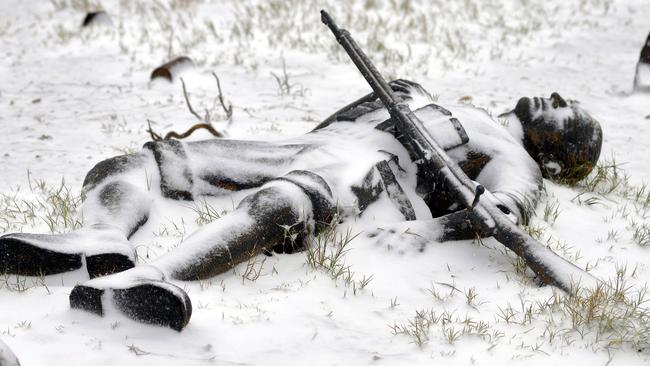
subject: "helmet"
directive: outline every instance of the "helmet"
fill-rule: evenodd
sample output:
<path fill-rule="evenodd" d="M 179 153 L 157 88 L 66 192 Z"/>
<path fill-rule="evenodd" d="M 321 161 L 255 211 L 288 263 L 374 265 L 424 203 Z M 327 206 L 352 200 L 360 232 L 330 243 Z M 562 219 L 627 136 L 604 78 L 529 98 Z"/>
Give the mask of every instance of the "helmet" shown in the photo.
<path fill-rule="evenodd" d="M 588 175 L 596 164 L 600 154 L 602 143 L 602 130 L 599 123 L 595 119 L 582 109 L 577 101 L 563 99 L 558 93 L 554 92 L 549 98 L 520 98 L 513 112 L 522 124 L 524 147 L 532 157 L 540 166 L 544 177 L 568 183 L 575 183 Z"/>

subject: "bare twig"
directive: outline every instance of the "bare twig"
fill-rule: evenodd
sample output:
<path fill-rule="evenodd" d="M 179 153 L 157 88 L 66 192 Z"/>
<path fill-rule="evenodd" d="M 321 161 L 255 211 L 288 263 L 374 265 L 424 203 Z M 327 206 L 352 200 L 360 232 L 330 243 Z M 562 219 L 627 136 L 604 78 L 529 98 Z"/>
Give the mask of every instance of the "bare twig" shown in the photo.
<path fill-rule="evenodd" d="M 153 131 L 151 124 L 152 121 L 149 119 L 147 119 L 148 127 L 147 131 L 150 135 L 152 140 L 154 141 L 158 141 L 162 140 L 161 136 L 157 133 Z"/>
<path fill-rule="evenodd" d="M 242 275 L 242 281 L 247 280 L 254 282 L 260 277 L 262 273 L 263 267 L 266 261 L 266 256 L 260 261 L 253 258 L 253 254 L 247 261 L 245 272 Z"/>
<path fill-rule="evenodd" d="M 192 126 L 186 131 L 180 134 L 174 131 L 167 132 L 164 137 L 152 130 L 151 120 L 147 119 L 148 125 L 147 131 L 153 141 L 157 141 L 173 139 L 182 139 L 187 137 L 197 130 L 204 129 L 211 133 L 215 137 L 219 138 L 223 137 L 223 134 L 213 128 L 210 124 L 204 123 L 199 123 Z"/>
<path fill-rule="evenodd" d="M 168 57 L 170 60 L 172 56 L 173 44 L 172 46 L 174 34 L 174 29 L 172 29 L 169 37 L 168 48 Z"/>
<path fill-rule="evenodd" d="M 180 78 L 181 84 L 182 82 L 183 95 L 186 102 L 186 104 L 191 114 L 195 116 L 198 120 L 204 122 L 208 122 L 198 114 L 193 108 L 189 99 L 187 92 L 185 83 L 183 79 L 184 78 Z"/>
<path fill-rule="evenodd" d="M 214 136 L 218 138 L 224 137 L 223 133 L 216 130 L 211 123 L 211 113 L 216 107 L 216 100 L 211 110 L 205 109 L 205 115 L 202 117 L 197 113 L 191 103 L 184 80 L 180 78 L 182 86 L 183 94 L 189 112 L 200 122 L 190 127 L 189 129 L 182 133 L 171 131 L 167 133 L 162 138 L 161 134 L 154 132 L 151 125 L 152 121 L 147 118 L 148 126 L 147 131 L 153 141 L 157 141 L 173 139 L 182 139 L 188 137 L 195 131 L 201 129 L 205 129 Z M 225 113 L 228 120 L 232 120 L 233 109 L 232 104 L 226 104 L 218 76 L 214 73 L 212 73 L 217 83 L 218 91 L 218 99 L 221 106 Z"/>
<path fill-rule="evenodd" d="M 228 120 L 231 121 L 232 119 L 233 110 L 232 103 L 231 103 L 226 106 L 222 90 L 220 85 L 220 81 L 217 75 L 213 72 L 212 74 L 214 77 L 217 83 L 218 91 L 218 98 L 221 105 L 225 113 Z"/>
<path fill-rule="evenodd" d="M 295 83 L 291 82 L 291 75 L 287 71 L 286 62 L 283 56 L 282 59 L 282 74 L 280 75 L 271 72 L 271 76 L 275 79 L 278 87 L 278 91 L 279 95 L 284 96 L 284 95 L 291 96 L 300 96 L 304 97 L 309 89 L 303 87 L 301 83 Z"/>
<path fill-rule="evenodd" d="M 282 58 L 282 75 L 280 76 L 272 72 L 270 73 L 275 80 L 278 85 L 279 95 L 291 95 L 293 84 L 290 83 L 290 76 L 287 72 L 286 67 L 286 63 L 284 58 Z"/>
<path fill-rule="evenodd" d="M 131 346 L 127 346 L 129 351 L 133 353 L 137 356 L 154 356 L 179 359 L 188 360 L 210 361 L 215 359 L 215 356 L 211 356 L 206 358 L 200 357 L 188 357 L 184 355 L 177 355 L 166 353 L 162 353 L 152 352 L 146 351 L 138 347 L 133 344 L 129 345 Z"/>
<path fill-rule="evenodd" d="M 151 354 L 152 353 L 143 350 L 133 344 L 129 346 L 128 347 L 129 351 L 130 351 L 136 355 L 138 356 L 147 355 Z"/>
<path fill-rule="evenodd" d="M 191 135 L 195 131 L 199 129 L 204 129 L 211 133 L 215 137 L 219 138 L 223 137 L 223 134 L 219 132 L 215 129 L 209 124 L 205 123 L 200 123 L 194 125 L 187 130 L 183 133 L 179 134 L 177 132 L 173 131 L 168 132 L 163 139 L 168 140 L 173 138 L 178 139 L 182 139 L 187 137 Z"/>

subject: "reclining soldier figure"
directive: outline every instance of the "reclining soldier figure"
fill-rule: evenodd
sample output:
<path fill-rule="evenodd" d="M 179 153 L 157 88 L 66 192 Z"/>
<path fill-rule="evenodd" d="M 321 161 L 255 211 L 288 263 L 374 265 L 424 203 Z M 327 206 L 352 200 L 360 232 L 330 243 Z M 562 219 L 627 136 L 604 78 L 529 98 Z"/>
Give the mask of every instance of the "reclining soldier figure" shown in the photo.
<path fill-rule="evenodd" d="M 401 212 L 413 231 L 419 234 L 413 244 L 421 251 L 427 242 L 473 238 L 481 233 L 454 211 L 460 209 L 440 185 L 424 180 L 397 137 L 391 135 L 388 113 L 374 94 L 369 94 L 337 112 L 305 135 L 278 142 L 262 142 L 219 139 L 191 142 L 172 140 L 146 143 L 142 151 L 104 160 L 91 169 L 84 181 L 83 228 L 69 233 L 50 235 L 17 233 L 0 236 L 0 272 L 24 275 L 45 275 L 86 268 L 91 280 L 76 286 L 70 295 L 70 306 L 102 315 L 106 306 L 114 306 L 133 319 L 181 330 L 191 317 L 191 303 L 185 292 L 167 280 L 189 281 L 209 278 L 229 270 L 235 265 L 265 251 L 290 252 L 300 249 L 306 239 L 334 220 L 358 214 L 383 195 L 387 195 Z M 543 176 L 574 182 L 587 175 L 598 159 L 603 138 L 599 124 L 574 101 L 564 99 L 554 92 L 550 98 L 521 98 L 513 110 L 500 116 L 507 125 L 498 124 L 484 111 L 469 105 L 457 106 L 451 111 L 433 103 L 428 93 L 418 84 L 403 80 L 389 83 L 397 96 L 407 102 L 434 137 L 467 174 L 490 191 L 480 198 L 493 200 L 514 222 L 526 223 L 537 200 Z M 204 195 L 225 195 L 237 190 L 252 190 L 232 212 L 195 231 L 179 247 L 148 264 L 135 266 L 134 250 L 128 240 L 149 218 L 154 194 L 180 200 L 192 200 Z M 389 229 L 376 239 L 380 239 L 400 233 Z M 149 190 L 144 178 L 145 173 L 154 175 Z"/>

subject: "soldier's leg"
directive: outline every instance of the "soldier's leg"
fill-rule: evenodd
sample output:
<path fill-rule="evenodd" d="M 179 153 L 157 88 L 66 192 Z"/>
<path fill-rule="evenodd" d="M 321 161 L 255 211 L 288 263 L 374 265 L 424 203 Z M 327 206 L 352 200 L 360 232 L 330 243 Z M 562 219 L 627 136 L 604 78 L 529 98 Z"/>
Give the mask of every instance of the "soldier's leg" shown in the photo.
<path fill-rule="evenodd" d="M 158 180 L 157 168 L 151 152 L 145 150 L 139 153 L 124 155 L 105 160 L 96 165 L 88 174 L 84 182 L 83 192 L 86 197 L 81 210 L 84 225 L 81 229 L 62 234 L 36 234 L 20 233 L 8 234 L 0 237 L 0 273 L 7 273 L 25 275 L 49 275 L 79 269 L 86 263 L 89 275 L 93 277 L 130 268 L 134 266 L 134 252 L 127 239 L 147 218 L 151 200 L 148 193 L 145 173 L 150 175 L 150 180 L 154 185 Z"/>
<path fill-rule="evenodd" d="M 212 194 L 223 194 L 231 191 L 259 186 L 286 171 L 292 159 L 309 146 L 301 145 L 277 145 L 269 143 L 225 140 L 211 140 L 186 144 L 175 140 L 147 143 L 142 152 L 114 157 L 98 163 L 87 175 L 83 185 L 83 191 L 86 198 L 81 210 L 84 223 L 83 228 L 69 233 L 52 235 L 15 233 L 0 237 L 0 273 L 27 275 L 47 275 L 80 269 L 85 261 L 91 277 L 120 271 L 132 267 L 134 263 L 134 253 L 127 239 L 148 219 L 153 197 L 161 193 L 164 197 L 176 199 L 192 199 L 195 195 Z"/>
<path fill-rule="evenodd" d="M 216 195 L 227 194 L 231 191 L 235 191 L 257 187 L 291 170 L 292 163 L 304 152 L 315 147 L 307 144 L 295 144 L 288 142 L 282 143 L 234 140 L 208 140 L 186 143 L 184 150 L 193 173 L 193 195 Z"/>
<path fill-rule="evenodd" d="M 74 288 L 70 296 L 71 306 L 102 315 L 106 306 L 114 306 L 128 316 L 139 321 L 167 326 L 180 330 L 188 323 L 191 313 L 191 306 L 188 296 L 180 289 L 165 279 L 194 280 L 208 278 L 227 271 L 237 264 L 245 261 L 267 249 L 295 238 L 298 232 L 317 230 L 319 224 L 327 223 L 333 218 L 335 211 L 329 186 L 319 175 L 305 171 L 292 171 L 286 175 L 268 182 L 256 192 L 246 197 L 235 210 L 192 234 L 179 247 L 147 266 L 140 266 L 124 272 L 89 281 Z"/>
<path fill-rule="evenodd" d="M 229 270 L 235 265 L 288 240 L 302 240 L 305 235 L 294 235 L 302 233 L 312 233 L 325 223 L 329 223 L 334 213 L 331 190 L 321 176 L 308 171 L 293 171 L 267 183 L 256 192 L 244 198 L 233 212 L 194 232 L 184 241 L 182 246 L 158 259 L 154 264 L 175 279 L 189 281 L 209 278 Z"/>

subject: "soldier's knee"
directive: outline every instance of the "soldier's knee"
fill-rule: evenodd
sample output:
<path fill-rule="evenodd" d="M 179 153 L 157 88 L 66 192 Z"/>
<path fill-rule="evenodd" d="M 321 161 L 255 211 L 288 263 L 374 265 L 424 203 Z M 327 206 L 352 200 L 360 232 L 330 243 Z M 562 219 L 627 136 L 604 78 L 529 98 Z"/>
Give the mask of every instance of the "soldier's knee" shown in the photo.
<path fill-rule="evenodd" d="M 321 176 L 309 171 L 296 170 L 265 184 L 259 191 L 245 199 L 240 205 L 248 205 L 250 214 L 264 220 L 271 219 L 286 225 L 302 221 L 313 221 L 313 224 L 328 223 L 334 218 L 335 208 L 330 187 Z"/>
<path fill-rule="evenodd" d="M 309 207 L 305 211 L 304 207 L 310 205 L 302 191 L 297 187 L 287 183 L 281 183 L 279 184 L 271 184 L 261 189 L 241 202 L 239 207 L 247 207 L 248 213 L 259 222 L 269 222 L 273 225 L 285 226 L 286 225 L 293 225 L 301 220 L 301 216 L 308 211 Z"/>
<path fill-rule="evenodd" d="M 246 206 L 249 213 L 259 224 L 266 227 L 267 234 L 276 234 L 285 239 L 271 247 L 275 253 L 290 253 L 304 249 L 306 238 L 315 233 L 330 223 L 335 216 L 336 211 L 330 187 L 323 178 L 313 172 L 305 171 L 292 171 L 284 176 L 267 183 L 259 191 L 245 199 L 239 206 Z"/>
<path fill-rule="evenodd" d="M 137 188 L 128 183 L 120 181 L 112 181 L 99 188 L 97 196 L 99 203 L 111 211 L 116 210 L 126 203 L 129 199 L 133 199 L 133 197 L 137 197 Z"/>
<path fill-rule="evenodd" d="M 87 174 L 84 180 L 82 187 L 84 194 L 105 182 L 106 180 L 137 167 L 144 165 L 147 158 L 146 153 L 136 153 L 117 156 L 104 160 L 96 164 Z"/>
<path fill-rule="evenodd" d="M 128 182 L 121 180 L 110 180 L 88 192 L 82 209 L 84 216 L 94 214 L 91 212 L 102 212 L 105 214 L 114 214 L 124 212 L 138 213 L 138 215 L 145 215 L 151 204 L 151 198 L 143 188 L 134 185 Z"/>

